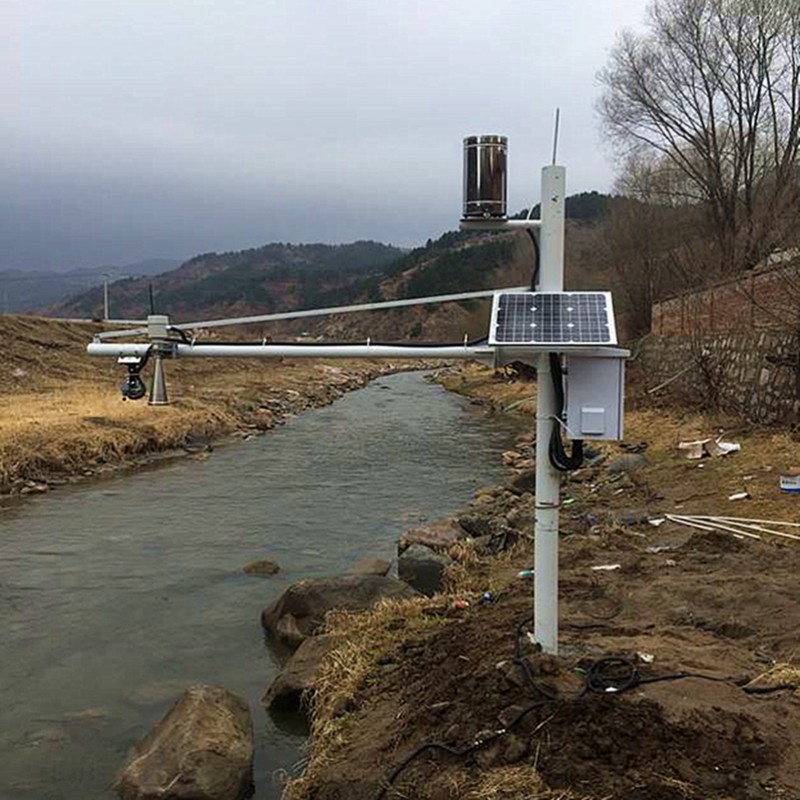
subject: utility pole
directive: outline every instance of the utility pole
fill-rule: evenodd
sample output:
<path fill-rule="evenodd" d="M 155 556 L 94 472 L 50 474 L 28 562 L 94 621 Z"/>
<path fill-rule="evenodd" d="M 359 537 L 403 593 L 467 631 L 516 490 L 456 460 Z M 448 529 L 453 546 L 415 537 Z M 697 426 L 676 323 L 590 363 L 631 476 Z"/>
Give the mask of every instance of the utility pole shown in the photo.
<path fill-rule="evenodd" d="M 108 281 L 111 276 L 111 273 L 103 273 L 102 276 L 104 280 L 104 312 L 103 317 L 104 321 L 109 321 L 109 302 L 108 285 Z"/>

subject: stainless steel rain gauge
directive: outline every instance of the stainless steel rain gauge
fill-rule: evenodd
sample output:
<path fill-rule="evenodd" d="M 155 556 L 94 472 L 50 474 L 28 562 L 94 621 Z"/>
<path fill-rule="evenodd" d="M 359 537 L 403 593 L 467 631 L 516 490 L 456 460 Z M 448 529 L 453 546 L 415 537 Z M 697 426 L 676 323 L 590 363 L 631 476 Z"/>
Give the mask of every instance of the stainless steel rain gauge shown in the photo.
<path fill-rule="evenodd" d="M 554 164 L 541 169 L 541 214 L 539 219 L 507 219 L 507 139 L 501 135 L 471 136 L 464 140 L 464 199 L 461 229 L 497 231 L 528 229 L 536 238 L 539 265 L 531 286 L 509 288 L 187 323 L 171 324 L 165 315 L 149 315 L 146 327 L 100 333 L 87 348 L 89 355 L 116 357 L 128 371 L 125 386 L 134 387 L 131 398 L 143 396 L 140 370 L 151 356 L 156 370 L 149 402 L 155 406 L 168 402 L 162 363 L 164 359 L 194 357 L 259 357 L 468 359 L 500 366 L 517 360 L 537 367 L 535 538 L 534 549 L 534 636 L 545 652 L 558 652 L 558 519 L 562 470 L 575 467 L 577 446 L 585 439 L 621 439 L 622 433 L 624 362 L 629 353 L 618 348 L 611 295 L 604 292 L 564 292 L 565 168 Z M 189 337 L 193 330 L 493 297 L 491 320 L 486 344 L 403 345 L 367 342 L 348 344 L 199 344 Z M 572 456 L 559 449 L 562 432 L 574 443 Z M 118 342 L 113 340 L 144 335 L 145 342 Z"/>

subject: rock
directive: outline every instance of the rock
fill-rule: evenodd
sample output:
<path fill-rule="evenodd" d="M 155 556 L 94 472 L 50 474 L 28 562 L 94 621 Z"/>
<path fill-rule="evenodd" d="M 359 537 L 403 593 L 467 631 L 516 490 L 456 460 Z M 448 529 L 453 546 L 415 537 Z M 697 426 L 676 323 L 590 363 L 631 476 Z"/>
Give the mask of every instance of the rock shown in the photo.
<path fill-rule="evenodd" d="M 625 526 L 629 526 L 646 523 L 651 516 L 650 512 L 645 509 L 625 509 L 614 512 L 613 519 L 616 524 Z"/>
<path fill-rule="evenodd" d="M 402 535 L 398 547 L 398 552 L 402 552 L 411 545 L 422 545 L 437 551 L 447 550 L 453 544 L 464 537 L 464 530 L 455 517 L 449 517 L 438 521 L 427 526 L 409 530 Z"/>
<path fill-rule="evenodd" d="M 526 492 L 535 493 L 535 469 L 525 469 L 512 477 L 506 484 L 506 489 L 517 495 L 521 495 Z"/>
<path fill-rule="evenodd" d="M 304 693 L 314 691 L 316 687 L 315 683 L 320 664 L 324 657 L 337 642 L 339 638 L 329 635 L 320 635 L 305 639 L 273 681 L 261 699 L 263 705 L 272 710 L 300 710 Z"/>
<path fill-rule="evenodd" d="M 332 609 L 341 609 L 351 611 L 361 611 L 369 608 L 380 599 L 407 599 L 417 594 L 407 584 L 393 578 L 373 575 L 350 575 L 337 577 L 304 580 L 292 585 L 274 602 L 262 612 L 261 619 L 265 631 L 282 643 L 295 648 L 306 638 L 318 632 L 322 626 L 325 614 Z"/>
<path fill-rule="evenodd" d="M 49 484 L 32 481 L 26 481 L 25 485 L 20 489 L 20 494 L 24 495 L 44 493 L 50 490 Z"/>
<path fill-rule="evenodd" d="M 195 434 L 189 434 L 186 438 L 183 444 L 184 451 L 188 453 L 209 453 L 213 451 L 213 448 L 207 438 L 201 435 Z"/>
<path fill-rule="evenodd" d="M 165 703 L 179 695 L 184 691 L 187 684 L 186 680 L 180 680 L 175 679 L 171 680 L 159 681 L 142 685 L 135 689 L 125 700 L 137 706 L 145 707 L 159 705 Z"/>
<path fill-rule="evenodd" d="M 359 560 L 351 567 L 350 572 L 357 575 L 376 575 L 383 576 L 387 575 L 391 566 L 391 562 L 387 560 L 378 558 L 368 558 Z"/>
<path fill-rule="evenodd" d="M 441 590 L 444 577 L 444 570 L 455 562 L 445 554 L 438 553 L 428 547 L 418 544 L 413 544 L 403 551 L 398 558 L 398 577 L 418 591 L 426 595 L 430 596 Z"/>
<path fill-rule="evenodd" d="M 247 702 L 220 686 L 196 684 L 189 687 L 166 715 L 146 737 L 136 745 L 134 755 L 117 781 L 116 788 L 121 800 L 150 800 L 157 797 L 161 800 L 239 800 L 252 794 L 253 738 L 252 722 Z"/>
<path fill-rule="evenodd" d="M 23 746 L 35 748 L 62 749 L 70 744 L 70 736 L 60 727 L 53 726 L 40 729 L 30 733 L 24 739 Z"/>
<path fill-rule="evenodd" d="M 646 456 L 640 453 L 626 453 L 611 461 L 608 465 L 607 469 L 610 474 L 619 474 L 632 472 L 642 468 L 648 466 L 649 462 Z"/>
<path fill-rule="evenodd" d="M 275 561 L 268 559 L 264 559 L 248 563 L 243 569 L 245 573 L 254 575 L 267 576 L 273 575 L 278 573 L 280 569 L 279 565 Z"/>
<path fill-rule="evenodd" d="M 506 522 L 513 528 L 521 529 L 527 526 L 530 527 L 533 521 L 533 511 L 528 508 L 514 508 L 506 514 Z"/>
<path fill-rule="evenodd" d="M 489 518 L 476 514 L 466 514 L 458 518 L 458 522 L 462 529 L 470 536 L 474 538 L 478 538 L 492 535 L 492 526 Z"/>

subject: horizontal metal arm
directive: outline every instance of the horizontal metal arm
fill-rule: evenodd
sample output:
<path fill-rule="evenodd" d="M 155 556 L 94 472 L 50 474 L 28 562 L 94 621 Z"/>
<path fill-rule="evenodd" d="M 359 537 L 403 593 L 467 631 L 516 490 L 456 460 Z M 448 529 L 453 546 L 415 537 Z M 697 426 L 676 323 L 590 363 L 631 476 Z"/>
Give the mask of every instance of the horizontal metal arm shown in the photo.
<path fill-rule="evenodd" d="M 253 357 L 274 358 L 278 357 L 347 358 L 448 359 L 470 359 L 493 363 L 495 349 L 484 346 L 457 345 L 435 346 L 413 346 L 377 344 L 339 345 L 245 344 L 241 345 L 209 344 L 177 344 L 173 350 L 178 358 L 191 357 Z M 152 345 L 148 343 L 110 343 L 92 342 L 87 347 L 87 353 L 91 356 L 106 356 L 110 357 L 143 356 Z"/>
<path fill-rule="evenodd" d="M 189 330 L 261 323 L 265 322 L 313 317 L 423 305 L 492 297 L 497 291 L 512 292 L 529 290 L 529 287 L 510 287 L 505 289 L 494 289 L 443 295 L 342 306 L 284 312 L 235 318 L 228 318 L 195 322 L 174 324 L 169 327 L 175 330 Z M 147 334 L 147 328 L 138 328 L 120 331 L 112 331 L 100 333 L 97 338 L 102 340 Z"/>

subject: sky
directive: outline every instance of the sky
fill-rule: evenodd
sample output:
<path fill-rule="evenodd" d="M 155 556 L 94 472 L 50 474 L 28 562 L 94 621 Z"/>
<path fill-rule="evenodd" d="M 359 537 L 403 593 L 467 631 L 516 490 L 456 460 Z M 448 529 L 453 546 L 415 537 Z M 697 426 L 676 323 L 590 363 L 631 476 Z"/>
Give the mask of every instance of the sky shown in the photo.
<path fill-rule="evenodd" d="M 567 167 L 567 193 L 612 188 L 614 165 L 594 111 L 599 89 L 597 77 L 621 28 L 641 28 L 647 0 L 184 0 L 3 0 L 0 13 L 0 268 L 61 269 L 132 262 L 151 257 L 186 258 L 201 252 L 237 250 L 270 242 L 343 242 L 366 238 L 410 247 L 457 227 L 461 209 L 463 136 L 495 132 L 509 137 L 509 207 L 516 210 L 538 200 L 540 167 L 551 160 L 555 107 L 562 109 L 558 161 Z"/>

